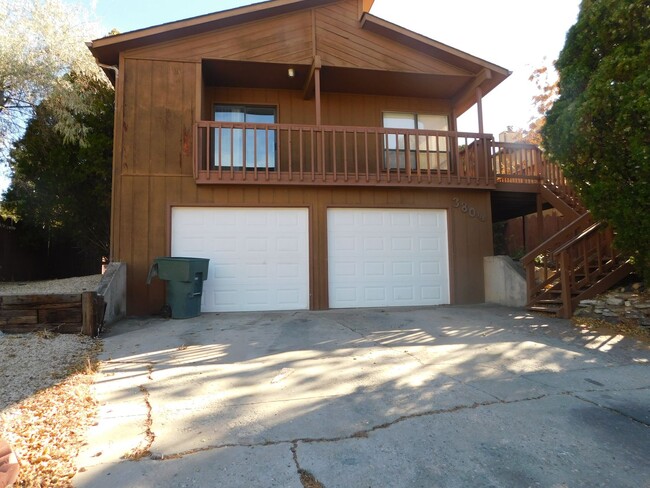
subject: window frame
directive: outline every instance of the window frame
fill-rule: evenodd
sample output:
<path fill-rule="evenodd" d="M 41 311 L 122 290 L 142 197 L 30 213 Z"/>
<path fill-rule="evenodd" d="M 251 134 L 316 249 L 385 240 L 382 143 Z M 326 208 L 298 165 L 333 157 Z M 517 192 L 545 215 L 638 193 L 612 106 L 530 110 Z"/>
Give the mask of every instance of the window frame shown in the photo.
<path fill-rule="evenodd" d="M 213 128 L 211 141 L 212 147 L 210 152 L 211 156 L 210 166 L 214 170 L 264 170 L 275 171 L 277 163 L 278 142 L 276 129 L 245 129 Z M 257 109 L 272 111 L 273 122 L 266 123 L 260 122 L 261 125 L 274 125 L 278 123 L 278 116 L 279 110 L 277 105 L 222 102 L 214 102 L 212 109 L 212 117 L 215 122 L 239 124 L 257 123 L 246 121 L 248 111 Z M 237 108 L 242 109 L 245 121 L 241 122 L 218 121 L 218 109 L 221 107 Z M 228 146 L 231 141 L 239 147 L 228 150 L 223 146 L 222 141 L 228 141 Z M 255 141 L 261 134 L 263 138 L 262 144 L 256 144 Z M 260 148 L 264 150 L 265 146 L 267 150 L 262 153 L 259 160 Z M 249 154 L 254 153 L 254 158 L 249 161 Z M 228 157 L 224 157 L 227 153 Z"/>
<path fill-rule="evenodd" d="M 409 156 L 411 171 L 417 171 L 418 167 L 423 171 L 430 171 L 449 172 L 451 165 L 451 152 L 449 147 L 450 143 L 448 136 L 423 136 L 411 135 L 407 138 L 398 134 L 384 134 L 384 169 L 395 170 L 406 170 L 406 151 L 408 142 Z M 444 118 L 446 129 L 420 129 L 424 130 L 436 130 L 448 132 L 450 119 L 449 114 L 388 110 L 382 112 L 382 127 L 388 129 L 419 130 L 419 118 L 430 117 L 437 117 Z M 412 117 L 412 128 L 386 126 L 386 120 L 392 114 L 399 116 L 407 115 Z M 427 139 L 429 139 L 429 145 L 427 149 Z M 401 119 L 406 121 L 406 116 Z M 433 138 L 434 144 L 430 143 Z M 443 150 L 439 148 L 444 145 Z M 424 148 L 421 147 L 424 141 Z"/>

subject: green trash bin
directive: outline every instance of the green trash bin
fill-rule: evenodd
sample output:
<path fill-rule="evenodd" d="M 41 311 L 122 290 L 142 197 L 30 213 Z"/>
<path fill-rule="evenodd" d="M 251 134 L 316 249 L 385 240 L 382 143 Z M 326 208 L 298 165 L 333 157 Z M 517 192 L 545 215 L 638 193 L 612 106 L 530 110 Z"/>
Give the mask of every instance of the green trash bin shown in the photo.
<path fill-rule="evenodd" d="M 208 269 L 209 259 L 203 258 L 177 257 L 160 257 L 155 259 L 148 276 L 147 283 L 149 284 L 152 278 L 157 276 L 161 280 L 167 281 L 166 304 L 171 310 L 171 317 L 175 319 L 193 318 L 201 314 L 201 302 L 203 283 L 208 277 Z"/>

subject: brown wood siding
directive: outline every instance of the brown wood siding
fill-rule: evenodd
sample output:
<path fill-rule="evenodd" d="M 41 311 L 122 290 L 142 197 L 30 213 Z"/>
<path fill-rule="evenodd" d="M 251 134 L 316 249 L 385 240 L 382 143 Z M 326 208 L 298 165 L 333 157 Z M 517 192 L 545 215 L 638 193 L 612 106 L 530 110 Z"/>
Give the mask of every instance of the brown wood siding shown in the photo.
<path fill-rule="evenodd" d="M 395 208 L 440 208 L 449 210 L 450 254 L 453 304 L 483 302 L 483 256 L 492 254 L 489 192 L 484 190 L 404 190 L 369 188 L 335 188 L 231 186 L 197 185 L 192 172 L 193 149 L 191 136 L 194 122 L 199 114 L 195 113 L 199 71 L 196 63 L 123 59 L 120 86 L 124 96 L 118 96 L 116 141 L 121 143 L 115 154 L 115 171 L 112 248 L 113 259 L 128 264 L 127 297 L 129 314 L 149 314 L 159 311 L 164 302 L 164 285 L 156 280 L 148 287 L 145 282 L 148 270 L 154 258 L 169 253 L 171 206 L 293 206 L 310 208 L 311 278 L 311 307 L 315 309 L 327 308 L 327 237 L 326 214 L 328 207 L 346 206 Z M 447 102 L 427 99 L 339 94 L 323 94 L 323 123 L 335 125 L 360 125 L 381 126 L 381 113 L 386 110 L 403 110 L 444 114 L 449 108 Z M 281 122 L 314 123 L 314 102 L 303 100 L 300 92 L 284 90 L 261 90 L 212 87 L 206 90 L 201 111 L 210 114 L 213 102 L 253 103 L 278 105 Z M 484 223 L 453 207 L 454 197 L 486 216 Z"/>
<path fill-rule="evenodd" d="M 194 63 L 169 62 L 126 59 L 122 61 L 120 86 L 125 96 L 119 97 L 116 118 L 116 144 L 120 145 L 114 155 L 115 172 L 111 247 L 113 260 L 127 263 L 128 299 L 136 310 L 155 310 L 164 287 L 159 283 L 153 283 L 151 287 L 138 287 L 153 258 L 166 253 L 166 206 L 170 198 L 176 200 L 190 199 L 196 202 L 197 188 L 192 178 L 192 134 L 195 115 L 193 108 L 196 90 L 196 67 Z M 134 289 L 139 289 L 138 295 L 134 295 Z"/>
<path fill-rule="evenodd" d="M 325 66 L 460 76 L 466 76 L 474 74 L 407 46 L 395 43 L 383 36 L 364 30 L 358 18 L 358 2 L 354 0 L 343 0 L 319 8 L 281 15 L 262 20 L 225 28 L 212 32 L 127 51 L 124 55 L 128 58 L 166 60 L 200 61 L 204 59 L 213 59 L 311 65 L 314 54 L 320 54 Z"/>
<path fill-rule="evenodd" d="M 312 20 L 310 11 L 303 11 L 222 29 L 217 31 L 132 50 L 127 53 L 127 57 L 147 59 L 200 61 L 202 59 L 218 59 L 305 64 L 310 64 L 313 56 L 312 37 Z"/>
<path fill-rule="evenodd" d="M 322 93 L 322 124 L 327 125 L 381 127 L 383 123 L 382 114 L 387 111 L 398 111 L 418 113 L 447 115 L 451 118 L 451 105 L 449 101 L 423 98 L 414 98 L 342 93 Z M 202 112 L 208 116 L 208 120 L 213 119 L 213 106 L 217 103 L 229 103 L 259 105 L 270 105 L 278 107 L 278 123 L 305 124 L 315 124 L 315 100 L 304 100 L 301 92 L 288 90 L 217 87 L 206 87 L 203 102 Z"/>
<path fill-rule="evenodd" d="M 171 229 L 170 210 L 173 206 L 266 207 L 304 207 L 310 209 L 310 252 L 312 259 L 310 265 L 311 309 L 323 309 L 328 307 L 327 246 L 327 209 L 331 207 L 388 208 L 431 208 L 448 210 L 449 228 L 450 267 L 452 302 L 458 304 L 483 302 L 483 256 L 492 255 L 491 221 L 489 214 L 489 191 L 447 190 L 406 190 L 363 188 L 277 188 L 246 186 L 214 188 L 210 187 L 199 188 L 199 192 L 182 193 L 165 192 L 159 177 L 124 176 L 125 188 L 132 192 L 131 200 L 140 202 L 148 211 L 130 213 L 133 220 L 122 224 L 130 231 L 124 233 L 120 247 L 131 250 L 129 256 L 121 258 L 129 265 L 128 296 L 128 313 L 137 315 L 154 313 L 160 310 L 164 302 L 164 294 L 161 282 L 155 280 L 150 287 L 145 284 L 148 269 L 155 257 L 169 253 Z M 453 206 L 456 199 L 487 218 L 483 221 Z M 192 176 L 181 178 L 183 187 L 195 185 Z M 178 178 L 165 178 L 166 185 L 173 185 Z M 147 195 L 159 195 L 146 204 Z"/>

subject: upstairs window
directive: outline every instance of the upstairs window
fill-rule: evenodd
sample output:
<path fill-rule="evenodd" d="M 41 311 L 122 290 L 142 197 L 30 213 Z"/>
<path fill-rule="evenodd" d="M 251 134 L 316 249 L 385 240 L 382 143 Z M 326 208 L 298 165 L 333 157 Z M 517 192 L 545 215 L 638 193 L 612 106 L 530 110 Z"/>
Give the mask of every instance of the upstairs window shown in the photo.
<path fill-rule="evenodd" d="M 214 110 L 214 121 L 229 124 L 236 124 L 231 127 L 215 128 L 213 136 L 214 152 L 214 159 L 213 164 L 215 168 L 265 168 L 274 169 L 276 164 L 276 131 L 271 128 L 238 128 L 237 124 L 275 124 L 277 120 L 277 112 L 276 107 L 260 106 L 236 105 L 216 104 Z"/>
<path fill-rule="evenodd" d="M 412 170 L 416 170 L 419 166 L 420 170 L 449 170 L 448 140 L 446 135 L 421 136 L 398 134 L 386 134 L 384 143 L 386 152 L 386 167 L 393 169 L 406 169 L 407 154 Z M 389 129 L 399 129 L 445 131 L 449 131 L 448 117 L 444 115 L 424 114 L 401 112 L 383 112 L 383 127 Z"/>

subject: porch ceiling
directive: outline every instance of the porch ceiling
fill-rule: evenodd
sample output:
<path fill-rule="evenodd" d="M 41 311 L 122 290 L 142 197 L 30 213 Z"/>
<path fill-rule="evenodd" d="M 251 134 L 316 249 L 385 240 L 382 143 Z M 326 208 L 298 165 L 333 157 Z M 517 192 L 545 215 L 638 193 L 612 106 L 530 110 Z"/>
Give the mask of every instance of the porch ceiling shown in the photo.
<path fill-rule="evenodd" d="M 491 193 L 492 218 L 495 223 L 509 220 L 518 217 L 535 213 L 537 210 L 537 201 L 538 185 L 530 185 L 529 191 L 503 191 L 493 190 Z M 543 209 L 547 209 L 552 207 L 547 203 L 543 203 Z"/>
<path fill-rule="evenodd" d="M 431 98 L 453 100 L 473 80 L 472 76 L 457 76 L 396 72 L 322 66 L 321 74 L 321 88 L 323 92 L 356 93 L 361 94 Z M 256 88 L 268 88 L 302 90 L 310 73 L 310 65 L 294 65 L 275 63 L 262 63 L 216 60 L 204 60 L 203 65 L 204 80 L 208 85 Z M 291 78 L 287 75 L 289 67 L 295 70 L 295 77 Z"/>

